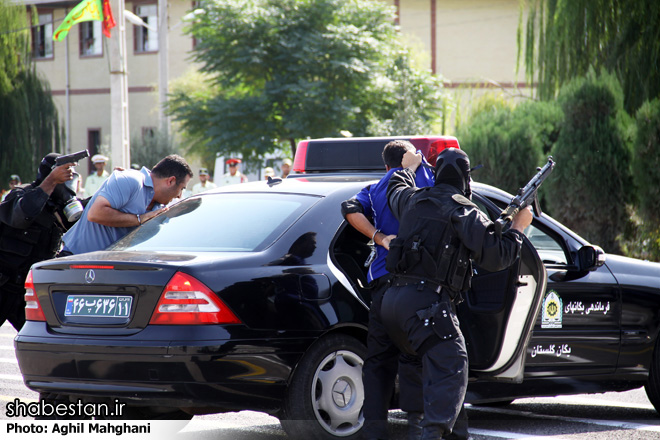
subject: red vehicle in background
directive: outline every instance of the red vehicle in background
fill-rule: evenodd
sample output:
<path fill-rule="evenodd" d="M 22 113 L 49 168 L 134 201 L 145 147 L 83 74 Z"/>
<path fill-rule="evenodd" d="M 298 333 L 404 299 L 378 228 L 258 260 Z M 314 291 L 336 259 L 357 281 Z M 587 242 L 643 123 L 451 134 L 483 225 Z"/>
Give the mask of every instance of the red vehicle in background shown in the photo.
<path fill-rule="evenodd" d="M 384 166 L 382 159 L 382 152 L 385 145 L 392 140 L 406 140 L 412 143 L 425 157 L 431 165 L 435 165 L 436 158 L 443 149 L 451 147 L 460 148 L 457 138 L 450 136 L 401 136 L 397 137 L 337 138 L 325 138 L 300 141 L 296 151 L 293 167 L 293 173 L 356 172 L 372 171 L 383 172 Z"/>

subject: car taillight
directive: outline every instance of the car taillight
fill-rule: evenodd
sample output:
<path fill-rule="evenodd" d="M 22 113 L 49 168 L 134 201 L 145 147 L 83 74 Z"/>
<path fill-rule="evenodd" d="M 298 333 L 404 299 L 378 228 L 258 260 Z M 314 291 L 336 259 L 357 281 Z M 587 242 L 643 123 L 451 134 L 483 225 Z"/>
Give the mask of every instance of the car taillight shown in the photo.
<path fill-rule="evenodd" d="M 149 324 L 173 325 L 234 324 L 242 323 L 234 313 L 205 285 L 193 277 L 178 271 L 170 280 L 162 293 Z"/>
<path fill-rule="evenodd" d="M 426 155 L 427 159 L 431 165 L 435 165 L 437 157 L 444 149 L 449 148 L 455 148 L 460 149 L 459 143 L 456 137 L 450 136 L 443 136 L 432 141 L 429 146 L 428 151 Z"/>
<path fill-rule="evenodd" d="M 40 321 L 45 322 L 46 320 L 44 314 L 37 297 L 34 286 L 32 274 L 31 269 L 28 273 L 25 283 L 25 298 L 26 304 L 25 308 L 26 320 L 33 321 Z"/>
<path fill-rule="evenodd" d="M 306 158 L 308 147 L 308 141 L 300 141 L 297 147 L 293 165 L 293 171 L 297 173 L 304 173 L 305 171 Z"/>

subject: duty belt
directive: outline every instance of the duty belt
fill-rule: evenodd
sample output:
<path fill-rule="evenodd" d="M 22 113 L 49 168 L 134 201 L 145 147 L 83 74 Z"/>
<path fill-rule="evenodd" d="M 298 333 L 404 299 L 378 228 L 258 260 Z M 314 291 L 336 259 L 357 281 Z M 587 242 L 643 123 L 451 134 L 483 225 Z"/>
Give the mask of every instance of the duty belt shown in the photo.
<path fill-rule="evenodd" d="M 391 281 L 391 285 L 396 287 L 411 285 L 417 285 L 417 290 L 421 292 L 424 288 L 428 288 L 439 294 L 441 293 L 442 287 L 439 283 L 425 278 L 406 275 L 395 275 Z"/>

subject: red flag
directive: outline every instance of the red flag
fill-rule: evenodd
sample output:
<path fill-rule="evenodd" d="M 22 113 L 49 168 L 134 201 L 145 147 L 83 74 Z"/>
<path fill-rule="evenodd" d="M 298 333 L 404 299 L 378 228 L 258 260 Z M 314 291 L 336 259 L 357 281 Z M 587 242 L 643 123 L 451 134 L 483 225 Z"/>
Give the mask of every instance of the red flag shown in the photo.
<path fill-rule="evenodd" d="M 112 11 L 109 0 L 103 0 L 103 23 L 102 27 L 104 35 L 108 38 L 112 37 L 111 36 L 110 29 L 116 26 L 116 23 Z"/>

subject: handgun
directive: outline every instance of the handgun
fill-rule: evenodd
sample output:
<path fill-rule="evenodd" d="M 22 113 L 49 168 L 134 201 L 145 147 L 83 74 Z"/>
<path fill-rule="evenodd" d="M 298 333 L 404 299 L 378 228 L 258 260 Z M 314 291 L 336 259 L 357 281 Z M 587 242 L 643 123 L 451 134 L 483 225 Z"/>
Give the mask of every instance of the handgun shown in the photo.
<path fill-rule="evenodd" d="M 54 164 L 53 168 L 66 164 L 78 162 L 80 160 L 84 158 L 89 157 L 89 152 L 85 149 L 68 155 L 62 155 L 56 158 L 55 166 Z"/>

